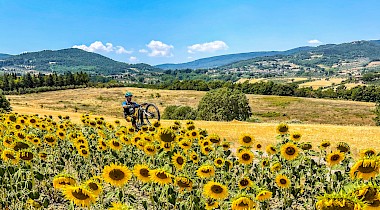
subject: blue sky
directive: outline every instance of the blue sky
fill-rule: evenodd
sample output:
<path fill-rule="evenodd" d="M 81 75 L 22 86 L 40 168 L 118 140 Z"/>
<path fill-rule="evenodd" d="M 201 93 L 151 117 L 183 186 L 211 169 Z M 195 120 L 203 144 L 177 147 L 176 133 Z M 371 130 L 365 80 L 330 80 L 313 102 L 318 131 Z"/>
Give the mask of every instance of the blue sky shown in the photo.
<path fill-rule="evenodd" d="M 164 63 L 180 63 L 217 55 L 256 51 L 285 50 L 301 46 L 348 42 L 356 40 L 365 40 L 380 39 L 380 0 L 320 0 L 316 1 L 302 0 L 213 0 L 167 0 L 163 1 L 153 0 L 146 1 L 138 0 L 75 0 L 0 0 L 0 53 L 18 54 L 24 52 L 38 51 L 48 49 L 54 50 L 75 47 L 102 54 L 113 59 L 130 63 L 137 63 L 141 62 L 153 65 Z"/>

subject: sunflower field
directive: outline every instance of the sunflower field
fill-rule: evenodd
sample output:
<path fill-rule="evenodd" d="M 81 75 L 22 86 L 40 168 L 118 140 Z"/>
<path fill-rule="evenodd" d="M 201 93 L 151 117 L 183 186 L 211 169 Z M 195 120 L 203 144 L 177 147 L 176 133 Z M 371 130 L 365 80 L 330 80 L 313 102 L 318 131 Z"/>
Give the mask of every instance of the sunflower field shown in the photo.
<path fill-rule="evenodd" d="M 263 209 L 307 209 L 330 210 L 342 209 L 353 210 L 380 208 L 380 179 L 378 175 L 380 167 L 380 158 L 372 148 L 361 151 L 359 158 L 353 156 L 347 143 L 343 142 L 331 143 L 327 141 L 321 141 L 320 145 L 314 148 L 311 143 L 302 141 L 302 133 L 290 131 L 287 124 L 278 124 L 277 129 L 277 144 L 265 147 L 252 136 L 242 132 L 238 142 L 230 142 L 214 134 L 208 134 L 206 130 L 197 127 L 192 120 L 182 124 L 177 120 L 170 127 L 163 127 L 158 121 L 149 127 L 144 125 L 140 131 L 136 131 L 133 127 L 123 126 L 120 121 L 108 122 L 102 117 L 92 117 L 86 114 L 82 115 L 80 125 L 71 122 L 69 117 L 60 117 L 56 120 L 48 116 L 9 114 L 1 114 L 0 133 L 2 143 L 0 147 L 0 209 L 111 209 L 115 210 L 138 209 L 173 209 L 184 210 L 227 209 L 240 210 Z"/>

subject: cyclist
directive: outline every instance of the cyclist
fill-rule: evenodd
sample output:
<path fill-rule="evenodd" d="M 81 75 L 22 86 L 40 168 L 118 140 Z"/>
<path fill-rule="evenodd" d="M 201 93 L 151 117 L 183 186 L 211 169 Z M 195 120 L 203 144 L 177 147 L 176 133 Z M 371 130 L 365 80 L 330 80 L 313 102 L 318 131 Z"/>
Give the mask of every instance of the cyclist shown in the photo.
<path fill-rule="evenodd" d="M 136 121 L 137 117 L 135 113 L 135 109 L 139 107 L 140 105 L 135 102 L 132 102 L 132 98 L 133 94 L 131 92 L 127 92 L 125 95 L 126 100 L 123 103 L 122 101 L 122 106 L 124 110 L 124 117 L 128 122 L 131 121 L 134 128 L 138 128 L 136 126 Z"/>

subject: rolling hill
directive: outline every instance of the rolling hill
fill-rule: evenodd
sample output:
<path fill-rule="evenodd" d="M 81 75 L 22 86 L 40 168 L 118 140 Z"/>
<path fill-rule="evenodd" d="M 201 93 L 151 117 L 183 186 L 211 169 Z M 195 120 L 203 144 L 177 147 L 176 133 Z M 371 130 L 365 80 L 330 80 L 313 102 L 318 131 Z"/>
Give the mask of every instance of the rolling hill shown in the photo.
<path fill-rule="evenodd" d="M 279 55 L 287 55 L 303 51 L 307 51 L 313 49 L 313 47 L 300 47 L 289 50 L 285 51 L 273 51 L 253 52 L 243 53 L 223 55 L 205 58 L 200 59 L 193 61 L 185 63 L 175 64 L 165 64 L 157 65 L 156 67 L 166 70 L 169 69 L 193 69 L 212 68 L 221 66 L 239 61 L 259 57 Z"/>
<path fill-rule="evenodd" d="M 131 64 L 115 61 L 107 57 L 95 53 L 89 52 L 79 49 L 70 48 L 55 51 L 51 50 L 47 50 L 36 52 L 30 52 L 5 58 L 0 64 L 0 68 L 4 69 L 27 70 L 34 70 L 44 72 L 52 72 L 50 71 L 61 72 L 70 71 L 75 72 L 82 71 L 94 74 L 110 75 L 128 72 L 145 71 L 154 71 L 158 69 L 147 64 Z"/>
<path fill-rule="evenodd" d="M 11 57 L 9 56 L 13 56 L 12 55 L 0 53 L 0 59 L 5 59 Z"/>

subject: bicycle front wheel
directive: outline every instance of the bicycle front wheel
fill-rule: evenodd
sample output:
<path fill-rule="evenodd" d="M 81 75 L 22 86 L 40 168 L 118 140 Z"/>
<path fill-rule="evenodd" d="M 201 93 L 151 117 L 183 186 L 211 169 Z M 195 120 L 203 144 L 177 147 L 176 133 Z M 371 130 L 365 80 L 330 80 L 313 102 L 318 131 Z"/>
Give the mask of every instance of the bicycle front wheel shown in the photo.
<path fill-rule="evenodd" d="M 145 117 L 148 123 L 151 125 L 151 123 L 155 120 L 159 121 L 160 119 L 160 113 L 158 108 L 153 104 L 148 104 L 145 110 Z"/>

